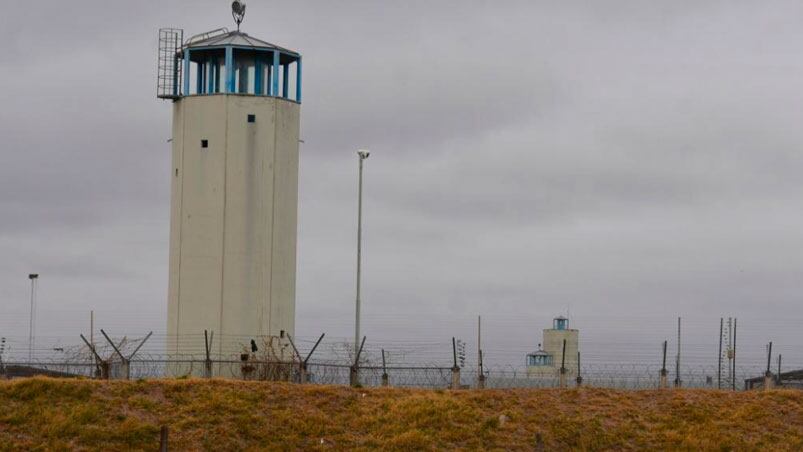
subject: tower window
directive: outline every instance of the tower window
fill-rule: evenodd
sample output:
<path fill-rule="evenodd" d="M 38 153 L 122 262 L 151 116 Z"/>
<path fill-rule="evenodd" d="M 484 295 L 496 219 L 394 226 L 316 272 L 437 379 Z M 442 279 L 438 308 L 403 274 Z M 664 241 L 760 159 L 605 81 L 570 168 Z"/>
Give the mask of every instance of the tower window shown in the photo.
<path fill-rule="evenodd" d="M 253 114 L 249 114 L 247 117 L 248 124 L 249 123 L 255 123 L 255 115 Z"/>
<path fill-rule="evenodd" d="M 208 140 L 204 139 L 205 140 L 201 140 L 201 147 L 204 148 L 208 148 Z"/>

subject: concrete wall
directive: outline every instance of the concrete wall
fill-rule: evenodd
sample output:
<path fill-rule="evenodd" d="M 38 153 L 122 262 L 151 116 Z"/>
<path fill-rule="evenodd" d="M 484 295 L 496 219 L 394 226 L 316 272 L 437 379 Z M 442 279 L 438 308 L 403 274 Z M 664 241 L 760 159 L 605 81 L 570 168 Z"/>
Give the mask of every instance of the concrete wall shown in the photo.
<path fill-rule="evenodd" d="M 172 352 L 203 351 L 203 330 L 215 331 L 214 352 L 232 356 L 257 336 L 279 336 L 282 330 L 294 335 L 298 175 L 299 104 L 279 98 L 221 94 L 184 97 L 174 103 L 173 137 L 168 328 Z M 247 121 L 248 114 L 256 115 L 254 124 Z M 208 148 L 202 148 L 201 140 L 208 140 Z"/>

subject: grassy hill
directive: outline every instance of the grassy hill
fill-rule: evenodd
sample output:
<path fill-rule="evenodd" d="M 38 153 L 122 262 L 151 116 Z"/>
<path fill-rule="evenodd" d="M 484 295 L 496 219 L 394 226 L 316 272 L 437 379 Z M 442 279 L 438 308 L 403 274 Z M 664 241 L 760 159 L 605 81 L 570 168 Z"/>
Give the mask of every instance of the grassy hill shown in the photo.
<path fill-rule="evenodd" d="M 561 448 L 596 450 L 614 449 L 803 450 L 803 392 L 783 390 L 768 392 L 733 393 L 697 390 L 619 391 L 602 389 L 445 391 L 394 389 L 370 389 L 214 380 L 182 380 L 111 382 L 34 378 L 0 383 L 0 450 L 158 450 L 160 425 L 169 426 L 171 450 L 344 449 L 416 450 L 453 448 L 476 449 L 546 450 Z"/>

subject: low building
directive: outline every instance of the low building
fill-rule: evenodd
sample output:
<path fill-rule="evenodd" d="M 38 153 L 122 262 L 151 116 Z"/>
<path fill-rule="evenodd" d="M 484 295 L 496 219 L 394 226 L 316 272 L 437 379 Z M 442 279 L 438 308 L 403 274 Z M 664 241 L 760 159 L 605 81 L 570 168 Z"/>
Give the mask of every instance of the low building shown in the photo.
<path fill-rule="evenodd" d="M 560 316 L 553 319 L 553 328 L 543 330 L 543 341 L 537 350 L 527 355 L 526 361 L 528 377 L 549 377 L 558 376 L 562 365 L 566 368 L 566 374 L 571 377 L 576 377 L 578 369 L 579 337 L 579 330 L 569 328 L 569 319 Z"/>

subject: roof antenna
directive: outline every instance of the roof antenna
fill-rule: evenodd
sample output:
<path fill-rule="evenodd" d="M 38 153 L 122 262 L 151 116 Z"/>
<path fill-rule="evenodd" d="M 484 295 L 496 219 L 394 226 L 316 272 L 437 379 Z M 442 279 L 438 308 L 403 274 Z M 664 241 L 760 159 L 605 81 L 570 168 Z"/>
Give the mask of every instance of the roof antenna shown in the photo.
<path fill-rule="evenodd" d="M 238 33 L 240 29 L 240 25 L 243 21 L 246 9 L 245 0 L 234 0 L 231 5 L 232 11 L 232 15 L 237 27 Z"/>

